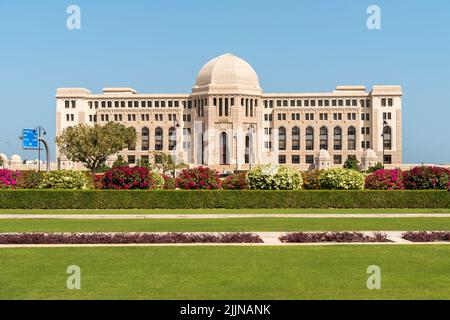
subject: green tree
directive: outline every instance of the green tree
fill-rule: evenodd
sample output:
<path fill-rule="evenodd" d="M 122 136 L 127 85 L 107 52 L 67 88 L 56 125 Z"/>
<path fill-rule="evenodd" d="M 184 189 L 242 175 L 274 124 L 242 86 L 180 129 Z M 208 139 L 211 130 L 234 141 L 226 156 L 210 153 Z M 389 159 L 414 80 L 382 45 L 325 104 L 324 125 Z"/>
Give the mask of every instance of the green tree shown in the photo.
<path fill-rule="evenodd" d="M 71 161 L 83 163 L 91 172 L 96 172 L 104 166 L 108 157 L 120 151 L 128 146 L 134 146 L 136 142 L 136 133 L 134 129 L 112 122 L 105 125 L 96 125 L 92 127 L 83 124 L 65 129 L 61 135 L 56 140 L 60 152 L 66 156 Z"/>
<path fill-rule="evenodd" d="M 379 162 L 377 164 L 372 167 L 370 167 L 367 171 L 367 173 L 372 173 L 379 170 L 384 169 L 384 165 Z"/>
<path fill-rule="evenodd" d="M 4 162 L 4 160 L 2 156 L 0 156 L 0 166 L 3 166 Z"/>
<path fill-rule="evenodd" d="M 119 155 L 116 160 L 113 164 L 112 166 L 113 168 L 120 167 L 124 167 L 129 166 L 129 163 L 126 161 L 124 159 L 122 155 Z"/>
<path fill-rule="evenodd" d="M 352 155 L 351 157 L 350 155 L 344 164 L 344 168 L 346 169 L 350 169 L 359 171 L 360 170 L 359 165 L 359 161 L 355 155 Z"/>
<path fill-rule="evenodd" d="M 166 153 L 157 151 L 159 152 L 154 152 L 154 156 L 156 167 L 161 171 L 164 176 L 167 172 L 171 172 L 173 177 L 175 175 L 176 170 L 182 169 L 187 167 L 187 165 L 183 163 L 175 163 L 172 156 Z"/>

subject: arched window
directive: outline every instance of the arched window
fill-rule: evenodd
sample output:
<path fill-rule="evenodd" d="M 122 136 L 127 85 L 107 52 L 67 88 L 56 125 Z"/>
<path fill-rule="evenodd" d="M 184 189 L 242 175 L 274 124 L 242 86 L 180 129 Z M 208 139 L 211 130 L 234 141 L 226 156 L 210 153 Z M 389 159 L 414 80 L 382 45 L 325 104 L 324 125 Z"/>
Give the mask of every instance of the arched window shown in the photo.
<path fill-rule="evenodd" d="M 300 150 L 300 130 L 298 127 L 294 127 L 292 130 L 292 150 Z"/>
<path fill-rule="evenodd" d="M 320 149 L 323 150 L 328 150 L 328 129 L 325 127 L 321 127 L 320 130 Z"/>
<path fill-rule="evenodd" d="M 163 150 L 163 129 L 159 127 L 155 129 L 155 149 L 156 151 L 160 151 Z"/>
<path fill-rule="evenodd" d="M 129 144 L 128 146 L 128 150 L 131 151 L 132 151 L 136 150 L 136 146 L 134 142 L 133 144 Z M 136 130 L 133 128 L 132 130 L 136 133 Z"/>
<path fill-rule="evenodd" d="M 143 151 L 147 151 L 149 150 L 149 146 L 150 138 L 149 129 L 146 127 L 144 127 L 141 132 L 141 150 Z"/>
<path fill-rule="evenodd" d="M 228 140 L 228 136 L 227 133 L 223 132 L 222 132 L 220 136 L 220 163 L 221 165 L 225 165 L 229 164 Z"/>
<path fill-rule="evenodd" d="M 250 102 L 250 117 L 253 117 L 253 99 L 251 99 Z"/>
<path fill-rule="evenodd" d="M 384 149 L 387 150 L 391 150 L 392 148 L 392 131 L 391 127 L 387 126 L 384 128 L 383 137 Z"/>
<path fill-rule="evenodd" d="M 342 150 L 342 129 L 339 127 L 335 127 L 334 130 L 334 139 L 333 137 L 334 143 L 334 150 Z"/>
<path fill-rule="evenodd" d="M 169 130 L 169 150 L 171 151 L 175 149 L 176 145 L 176 138 L 177 140 L 176 134 L 177 136 L 176 128 L 172 127 Z"/>
<path fill-rule="evenodd" d="M 278 131 L 278 145 L 279 143 L 278 149 L 281 150 L 286 150 L 286 129 L 284 127 L 280 127 Z"/>
<path fill-rule="evenodd" d="M 314 150 L 314 130 L 312 127 L 308 127 L 306 130 L 306 150 Z"/>
<path fill-rule="evenodd" d="M 348 150 L 356 150 L 356 129 L 353 127 L 349 127 L 348 130 L 348 139 L 347 137 L 348 143 Z"/>

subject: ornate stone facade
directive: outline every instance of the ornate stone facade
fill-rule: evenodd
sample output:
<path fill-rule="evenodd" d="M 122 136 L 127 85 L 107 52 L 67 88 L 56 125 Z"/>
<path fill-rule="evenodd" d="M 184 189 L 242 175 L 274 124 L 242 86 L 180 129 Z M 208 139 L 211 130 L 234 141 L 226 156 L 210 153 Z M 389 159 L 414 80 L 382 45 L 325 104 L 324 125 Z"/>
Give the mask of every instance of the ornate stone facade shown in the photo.
<path fill-rule="evenodd" d="M 220 171 L 247 170 L 252 166 L 266 163 L 291 165 L 303 170 L 341 166 L 349 156 L 357 156 L 364 168 L 383 161 L 387 164 L 402 165 L 402 91 L 400 86 L 374 86 L 369 93 L 364 86 L 338 86 L 335 91 L 328 93 L 266 93 L 261 89 L 257 74 L 247 62 L 231 54 L 226 54 L 209 61 L 200 71 L 190 94 L 139 94 L 131 88 L 105 88 L 102 94 L 93 94 L 90 90 L 79 88 L 61 88 L 57 90 L 56 103 L 57 136 L 67 127 L 83 123 L 88 125 L 103 124 L 112 121 L 136 128 L 138 139 L 136 148 L 124 149 L 121 153 L 131 164 L 141 159 L 152 159 L 153 150 L 174 154 L 178 160 L 189 164 L 210 166 Z M 64 155 L 57 154 L 58 165 L 63 168 L 72 168 L 80 166 L 65 159 Z M 114 162 L 114 156 L 108 162 Z"/>

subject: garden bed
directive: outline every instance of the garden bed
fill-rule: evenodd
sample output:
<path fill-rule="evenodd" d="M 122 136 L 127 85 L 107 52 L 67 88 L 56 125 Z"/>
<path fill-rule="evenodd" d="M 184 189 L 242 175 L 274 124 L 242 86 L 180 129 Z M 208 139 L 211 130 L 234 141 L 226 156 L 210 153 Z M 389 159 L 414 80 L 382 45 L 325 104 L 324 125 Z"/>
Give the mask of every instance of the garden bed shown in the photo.
<path fill-rule="evenodd" d="M 407 232 L 402 235 L 402 238 L 409 241 L 414 242 L 420 242 L 424 243 L 431 242 L 450 242 L 450 232 L 428 232 L 423 231 L 419 232 Z"/>
<path fill-rule="evenodd" d="M 336 232 L 314 233 L 307 233 L 301 232 L 299 233 L 288 233 L 284 235 L 279 238 L 281 242 L 286 243 L 382 243 L 393 242 L 388 239 L 386 234 L 382 233 L 375 233 L 371 236 L 358 232 Z"/>
<path fill-rule="evenodd" d="M 0 234 L 0 244 L 5 245 L 34 245 L 38 244 L 47 245 L 72 244 L 185 244 L 208 243 L 263 243 L 263 240 L 257 235 L 249 233 L 234 233 L 212 234 L 203 233 L 199 234 L 189 233 L 167 233 L 163 234 L 153 233 L 62 233 L 11 233 L 9 234 Z"/>

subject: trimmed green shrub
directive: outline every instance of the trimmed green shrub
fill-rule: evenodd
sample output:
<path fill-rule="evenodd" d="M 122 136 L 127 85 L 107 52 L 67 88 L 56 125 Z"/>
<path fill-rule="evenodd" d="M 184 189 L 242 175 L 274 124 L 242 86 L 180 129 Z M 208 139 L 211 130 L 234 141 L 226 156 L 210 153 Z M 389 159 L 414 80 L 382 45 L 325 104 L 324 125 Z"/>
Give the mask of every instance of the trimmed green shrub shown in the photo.
<path fill-rule="evenodd" d="M 0 209 L 159 209 L 239 209 L 246 208 L 250 209 L 263 208 L 321 208 L 325 209 L 332 208 L 344 209 L 355 208 L 450 208 L 450 192 L 443 190 L 411 191 L 388 191 L 368 190 L 364 191 L 320 190 L 307 191 L 303 190 L 289 191 L 233 190 L 228 191 L 184 190 L 154 190 L 150 192 L 146 190 L 41 190 L 0 190 Z"/>
<path fill-rule="evenodd" d="M 85 172 L 79 171 L 60 170 L 58 171 L 52 171 L 45 174 L 43 179 L 39 186 L 40 189 L 87 189 L 90 183 L 90 182 Z"/>
<path fill-rule="evenodd" d="M 327 170 L 322 172 L 319 177 L 319 184 L 321 189 L 340 190 L 360 190 L 364 189 L 365 181 L 365 175 L 355 170 L 350 169 L 338 168 Z"/>
<path fill-rule="evenodd" d="M 302 177 L 300 172 L 292 168 L 281 166 L 274 167 L 270 165 L 263 165 L 259 166 L 248 172 L 247 177 L 248 184 L 250 189 L 257 190 L 298 190 L 302 188 L 303 182 Z"/>

